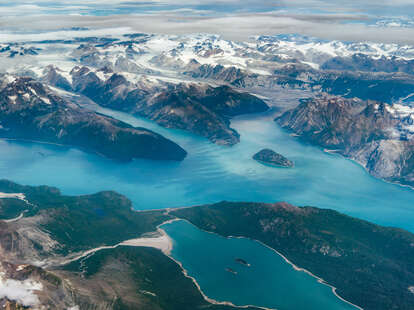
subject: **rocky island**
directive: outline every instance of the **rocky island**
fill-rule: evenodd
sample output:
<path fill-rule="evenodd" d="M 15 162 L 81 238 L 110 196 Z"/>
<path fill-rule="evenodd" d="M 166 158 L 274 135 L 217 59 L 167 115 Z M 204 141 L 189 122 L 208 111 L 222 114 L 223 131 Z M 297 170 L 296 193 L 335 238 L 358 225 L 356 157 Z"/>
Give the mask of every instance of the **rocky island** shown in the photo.
<path fill-rule="evenodd" d="M 233 269 L 229 267 L 228 267 L 224 269 L 226 270 L 226 271 L 234 275 L 237 275 L 239 273 Z"/>
<path fill-rule="evenodd" d="M 280 154 L 270 149 L 263 149 L 257 153 L 253 156 L 253 159 L 261 163 L 277 167 L 293 167 L 294 163 L 286 158 Z"/>
<path fill-rule="evenodd" d="M 251 266 L 250 263 L 249 263 L 245 260 L 241 258 L 237 258 L 234 260 L 238 263 L 247 267 L 250 267 Z"/>

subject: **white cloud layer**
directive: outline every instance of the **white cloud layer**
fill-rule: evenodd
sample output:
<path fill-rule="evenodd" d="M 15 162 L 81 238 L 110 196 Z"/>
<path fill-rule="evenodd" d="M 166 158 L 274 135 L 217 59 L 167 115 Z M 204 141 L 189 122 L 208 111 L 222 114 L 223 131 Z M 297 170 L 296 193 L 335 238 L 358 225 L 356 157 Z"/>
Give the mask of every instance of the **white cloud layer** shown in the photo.
<path fill-rule="evenodd" d="M 6 298 L 10 300 L 15 301 L 25 306 L 34 306 L 38 304 L 39 300 L 35 292 L 42 290 L 42 284 L 31 280 L 27 280 L 21 281 L 10 279 L 4 279 L 4 275 L 0 275 L 0 298 Z"/>
<path fill-rule="evenodd" d="M 225 38 L 240 40 L 246 40 L 249 36 L 266 34 L 271 35 L 286 33 L 296 33 L 314 36 L 326 39 L 334 39 L 348 41 L 368 41 L 389 43 L 414 44 L 414 28 L 389 27 L 385 28 L 373 27 L 362 22 L 367 17 L 343 14 L 329 15 L 299 15 L 271 13 L 239 14 L 235 15 L 215 17 L 204 17 L 182 16 L 174 12 L 167 14 L 161 14 L 93 16 L 51 15 L 46 18 L 37 16 L 20 17 L 17 23 L 12 17 L 0 18 L 0 28 L 9 30 L 0 32 L 0 42 L 53 39 L 66 39 L 82 35 L 83 36 L 114 35 L 127 32 L 163 33 L 170 34 L 207 33 L 221 34 Z M 61 31 L 71 27 L 87 27 L 91 29 L 87 32 Z M 344 23 L 343 20 L 353 20 L 353 23 Z M 21 32 L 29 30 L 30 34 Z"/>
<path fill-rule="evenodd" d="M 273 35 L 284 33 L 297 33 L 329 39 L 356 41 L 370 41 L 390 43 L 414 44 L 414 27 L 396 27 L 399 23 L 394 21 L 387 23 L 375 23 L 380 17 L 389 18 L 389 13 L 398 10 L 408 16 L 396 16 L 396 18 L 412 18 L 414 14 L 414 0 L 408 0 L 274 0 L 179 0 L 62 0 L 58 1 L 46 0 L 18 0 L 12 1 L 0 0 L 0 38 L 1 42 L 25 39 L 21 32 L 39 33 L 30 35 L 32 39 L 66 38 L 77 34 L 66 32 L 60 32 L 61 28 L 80 27 L 88 27 L 92 29 L 102 29 L 115 28 L 110 34 L 117 30 L 154 33 L 183 34 L 199 32 L 222 34 L 225 38 L 245 40 L 249 36 L 263 34 Z M 128 7 L 139 8 L 126 13 L 120 9 Z M 98 9 L 104 14 L 93 14 Z M 146 7 L 141 12 L 139 7 Z"/>

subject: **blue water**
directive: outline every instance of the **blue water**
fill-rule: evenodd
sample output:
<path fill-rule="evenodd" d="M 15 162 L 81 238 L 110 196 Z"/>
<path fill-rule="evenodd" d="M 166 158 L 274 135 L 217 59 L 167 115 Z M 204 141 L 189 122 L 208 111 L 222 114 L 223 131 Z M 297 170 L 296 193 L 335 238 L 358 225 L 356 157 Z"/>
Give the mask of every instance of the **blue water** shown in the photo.
<path fill-rule="evenodd" d="M 338 155 L 325 154 L 320 148 L 305 144 L 292 137 L 272 121 L 272 115 L 255 116 L 248 118 L 238 118 L 231 123 L 241 134 L 241 142 L 233 147 L 217 146 L 204 139 L 182 131 L 161 128 L 154 123 L 122 113 L 98 108 L 99 112 L 104 112 L 137 126 L 142 126 L 152 129 L 177 142 L 189 152 L 188 157 L 182 162 L 165 162 L 146 160 L 137 160 L 128 164 L 119 163 L 74 149 L 69 149 L 36 144 L 0 141 L 0 176 L 21 183 L 33 185 L 47 184 L 59 187 L 67 194 L 85 194 L 102 190 L 115 190 L 129 197 L 133 202 L 135 209 L 155 209 L 217 202 L 222 200 L 275 202 L 284 201 L 298 205 L 309 205 L 325 208 L 331 208 L 381 224 L 401 227 L 414 232 L 414 191 L 408 188 L 387 183 L 372 177 L 359 165 Z M 295 162 L 295 167 L 291 169 L 267 167 L 252 160 L 251 156 L 265 146 L 271 148 Z"/>
<path fill-rule="evenodd" d="M 129 197 L 137 210 L 156 209 L 217 202 L 222 200 L 275 202 L 285 201 L 298 205 L 309 205 L 334 209 L 381 224 L 401 227 L 414 232 L 414 191 L 408 188 L 383 182 L 372 177 L 360 166 L 339 156 L 325 153 L 319 148 L 303 143 L 278 127 L 272 120 L 272 114 L 235 119 L 231 125 L 241 133 L 241 142 L 233 147 L 217 146 L 200 137 L 181 131 L 161 128 L 152 122 L 125 114 L 100 108 L 95 108 L 101 112 L 111 115 L 137 126 L 142 126 L 152 129 L 177 142 L 188 151 L 188 157 L 182 162 L 165 162 L 146 160 L 139 160 L 129 163 L 119 163 L 74 149 L 39 144 L 4 141 L 0 140 L 0 176 L 24 184 L 37 185 L 46 184 L 58 187 L 66 194 L 87 194 L 102 190 L 115 190 Z M 276 254 L 254 242 L 244 239 L 228 240 L 201 232 L 190 225 L 178 223 L 166 227 L 176 244 L 172 255 L 182 262 L 199 283 L 208 296 L 238 304 L 256 304 L 290 310 L 303 309 L 345 309 L 349 307 L 334 296 L 330 290 L 302 272 L 295 271 Z M 271 148 L 296 162 L 293 169 L 267 167 L 251 159 L 252 155 L 265 146 Z M 235 257 L 241 256 L 254 264 L 248 271 L 233 263 Z M 239 271 L 236 280 L 230 272 L 223 271 L 227 266 Z"/>
<path fill-rule="evenodd" d="M 317 279 L 304 272 L 298 272 L 280 256 L 273 251 L 252 240 L 236 238 L 227 239 L 217 235 L 198 230 L 196 227 L 185 221 L 179 221 L 161 226 L 173 239 L 173 257 L 181 262 L 189 275 L 197 278 L 200 285 L 206 295 L 219 301 L 230 300 L 237 301 L 236 305 L 253 305 L 283 310 L 303 309 L 310 310 L 319 310 L 323 309 L 336 310 L 348 310 L 357 308 L 337 298 L 332 292 L 331 288 L 318 282 Z M 235 262 L 235 258 L 242 258 L 252 266 L 248 267 Z M 230 267 L 237 275 L 225 270 Z"/>

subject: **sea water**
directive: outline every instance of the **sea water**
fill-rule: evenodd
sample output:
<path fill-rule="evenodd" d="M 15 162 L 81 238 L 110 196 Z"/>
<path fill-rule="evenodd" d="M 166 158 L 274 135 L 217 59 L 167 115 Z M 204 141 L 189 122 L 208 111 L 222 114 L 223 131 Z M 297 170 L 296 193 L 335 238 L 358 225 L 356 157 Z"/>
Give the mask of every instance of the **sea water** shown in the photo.
<path fill-rule="evenodd" d="M 331 287 L 322 284 L 314 277 L 302 271 L 297 271 L 280 256 L 270 249 L 253 240 L 241 238 L 226 238 L 200 230 L 186 221 L 182 220 L 163 225 L 162 228 L 173 238 L 173 245 L 172 256 L 183 264 L 189 275 L 195 277 L 206 295 L 218 301 L 230 300 L 239 305 L 253 305 L 282 310 L 296 310 L 300 309 L 313 310 L 348 310 L 357 308 L 341 300 L 333 294 Z M 246 266 L 236 262 L 237 257 L 245 260 L 250 266 Z"/>
<path fill-rule="evenodd" d="M 35 185 L 45 184 L 60 188 L 64 194 L 88 194 L 103 190 L 115 190 L 130 198 L 135 208 L 140 210 L 176 207 L 218 202 L 222 200 L 268 202 L 284 201 L 297 205 L 308 205 L 333 209 L 380 224 L 400 227 L 414 232 L 414 191 L 409 188 L 387 183 L 371 176 L 359 165 L 338 155 L 326 154 L 322 149 L 302 142 L 281 128 L 274 122 L 271 113 L 234 119 L 232 125 L 241 135 L 241 142 L 233 147 L 219 146 L 211 143 L 206 139 L 181 131 L 162 128 L 152 122 L 122 113 L 96 107 L 100 112 L 108 114 L 134 125 L 149 128 L 177 142 L 189 152 L 187 158 L 181 162 L 138 160 L 128 163 L 120 163 L 75 149 L 42 144 L 17 142 L 0 140 L 0 176 L 22 184 Z M 180 222 L 169 225 L 166 229 L 174 241 L 173 255 L 201 285 L 201 289 L 211 298 L 230 301 L 238 305 L 253 304 L 290 310 L 305 309 L 347 309 L 351 307 L 334 295 L 329 287 L 317 282 L 314 278 L 302 272 L 296 271 L 277 254 L 254 241 L 243 239 L 225 239 L 202 232 L 187 223 Z M 252 156 L 262 148 L 270 148 L 292 160 L 295 164 L 294 168 L 275 168 L 263 165 L 253 160 Z M 234 263 L 234 258 L 239 256 L 252 263 L 252 267 L 247 269 Z M 237 276 L 225 270 L 228 266 L 238 272 Z"/>

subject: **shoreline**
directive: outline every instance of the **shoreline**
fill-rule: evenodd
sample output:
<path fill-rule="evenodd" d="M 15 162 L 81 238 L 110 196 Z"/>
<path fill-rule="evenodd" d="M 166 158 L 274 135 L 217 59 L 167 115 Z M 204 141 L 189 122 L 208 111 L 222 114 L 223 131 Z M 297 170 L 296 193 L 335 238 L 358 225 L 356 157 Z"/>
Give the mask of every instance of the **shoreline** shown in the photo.
<path fill-rule="evenodd" d="M 21 211 L 20 215 L 14 218 L 10 219 L 2 219 L 1 221 L 5 222 L 6 223 L 10 223 L 15 222 L 23 218 L 24 217 L 24 213 L 28 211 L 29 210 L 26 210 L 22 212 Z"/>
<path fill-rule="evenodd" d="M 189 275 L 187 270 L 183 266 L 181 262 L 172 257 L 171 252 L 173 248 L 173 240 L 165 231 L 161 226 L 169 224 L 178 221 L 183 220 L 176 217 L 166 221 L 162 223 L 157 226 L 157 231 L 159 231 L 166 235 L 169 240 L 171 244 L 171 248 L 169 252 L 163 252 L 164 256 L 165 255 L 177 264 L 181 269 L 184 276 L 192 281 L 202 296 L 204 300 L 211 304 L 218 305 L 226 305 L 242 309 L 246 309 L 247 308 L 252 307 L 264 310 L 276 310 L 278 309 L 269 308 L 253 305 L 245 305 L 241 306 L 233 304 L 232 302 L 226 301 L 220 301 L 211 298 L 206 295 L 201 288 L 201 287 L 195 278 Z M 167 215 L 171 209 L 160 209 L 166 211 Z M 191 207 L 186 207 L 189 208 Z"/>
<path fill-rule="evenodd" d="M 182 263 L 174 258 L 175 257 L 172 257 L 171 253 L 168 254 L 164 253 L 164 254 L 177 264 L 181 269 L 184 276 L 190 279 L 194 284 L 204 299 L 206 301 L 212 304 L 217 305 L 225 305 L 234 307 L 242 309 L 246 309 L 247 308 L 252 307 L 265 310 L 278 310 L 274 308 L 269 308 L 260 306 L 252 305 L 236 305 L 229 301 L 220 301 L 211 298 L 206 295 L 201 288 L 201 287 L 197 281 L 194 277 L 189 275 L 188 270 L 184 268 Z M 170 220 L 166 221 L 157 227 L 161 230 L 172 240 L 168 235 L 161 227 L 161 226 L 166 225 L 172 223 L 176 221 L 187 221 L 179 218 L 175 218 Z M 192 223 L 189 224 L 193 225 Z"/>
<path fill-rule="evenodd" d="M 132 239 L 125 240 L 114 245 L 101 246 L 96 248 L 93 248 L 83 252 L 80 252 L 60 258 L 59 257 L 33 263 L 34 265 L 46 268 L 65 265 L 78 260 L 86 258 L 102 250 L 114 249 L 120 246 L 143 247 L 147 247 L 154 248 L 159 250 L 165 255 L 169 255 L 173 247 L 172 240 L 160 226 L 172 220 L 169 220 L 157 226 L 157 230 L 151 233 L 155 234 L 155 237 L 140 237 Z M 156 234 L 158 233 L 158 237 Z"/>
<path fill-rule="evenodd" d="M 370 173 L 363 163 L 355 158 L 344 155 L 339 149 L 337 150 L 332 150 L 324 148 L 323 147 L 323 152 L 328 154 L 331 155 L 338 155 L 343 158 L 356 164 L 362 168 L 367 173 L 372 177 L 377 180 L 381 181 L 388 184 L 395 185 L 405 188 L 409 188 L 410 190 L 414 190 L 414 185 L 404 184 L 398 181 L 391 181 L 381 177 L 377 177 Z"/>
<path fill-rule="evenodd" d="M 180 266 L 185 276 L 191 279 L 207 302 L 212 303 L 216 303 L 220 305 L 229 305 L 240 308 L 254 307 L 269 310 L 274 309 L 252 305 L 237 306 L 230 302 L 226 301 L 218 301 L 208 297 L 202 290 L 196 279 L 188 274 L 188 271 L 183 267 L 182 263 L 178 261 L 171 256 L 171 252 L 173 248 L 173 244 L 172 240 L 161 226 L 180 220 L 186 221 L 198 229 L 208 233 L 214 234 L 228 239 L 233 238 L 243 238 L 257 242 L 271 250 L 280 256 L 286 262 L 292 266 L 296 271 L 302 271 L 313 277 L 320 283 L 330 287 L 335 296 L 342 301 L 358 309 L 363 310 L 360 306 L 356 305 L 340 296 L 337 292 L 337 288 L 327 282 L 322 278 L 315 275 L 311 272 L 303 268 L 296 265 L 285 256 L 278 251 L 258 240 L 242 236 L 223 236 L 214 232 L 204 230 L 196 226 L 189 221 L 184 219 L 175 217 L 156 226 L 157 230 L 152 232 L 148 232 L 148 234 L 154 234 L 159 233 L 159 237 L 141 237 L 145 235 L 144 233 L 140 238 L 128 239 L 111 246 L 103 246 L 91 249 L 81 253 L 75 253 L 66 257 L 61 258 L 57 257 L 42 261 L 33 262 L 33 265 L 47 268 L 55 266 L 64 265 L 69 263 L 89 256 L 101 250 L 109 249 L 113 249 L 119 246 L 132 246 L 149 247 L 158 249 Z M 168 215 L 172 210 L 194 208 L 201 205 L 195 206 L 187 206 L 172 208 L 163 208 L 155 210 L 140 210 L 130 209 L 136 212 L 158 212 L 163 211 Z M 30 204 L 25 198 L 23 193 L 0 193 L 0 198 L 15 198 L 20 199 Z M 11 221 L 15 221 L 24 217 L 23 213 Z M 62 262 L 64 258 L 68 259 Z"/>
<path fill-rule="evenodd" d="M 8 193 L 0 192 L 0 199 L 10 199 L 12 198 L 24 201 L 26 202 L 26 198 L 24 193 Z"/>
<path fill-rule="evenodd" d="M 322 278 L 317 276 L 308 270 L 303 268 L 296 265 L 292 262 L 285 256 L 278 251 L 258 240 L 253 239 L 244 237 L 240 237 L 230 236 L 232 238 L 237 238 L 241 239 L 242 238 L 251 240 L 259 243 L 263 246 L 274 252 L 280 256 L 286 262 L 291 265 L 294 270 L 298 271 L 303 272 L 311 276 L 317 280 L 318 282 L 331 288 L 332 292 L 337 298 L 346 303 L 360 310 L 364 310 L 363 308 L 347 300 L 340 296 L 337 292 L 337 288 L 327 282 Z"/>
<path fill-rule="evenodd" d="M 377 180 L 383 181 L 388 184 L 396 185 L 405 188 L 409 188 L 410 190 L 414 190 L 414 185 L 404 184 L 398 181 L 391 181 L 384 178 L 375 176 L 369 172 L 363 163 L 354 158 L 347 156 L 342 153 L 340 149 L 331 149 L 324 147 L 320 144 L 314 143 L 307 139 L 303 135 L 295 133 L 292 129 L 283 127 L 278 121 L 274 120 L 274 122 L 278 127 L 284 131 L 290 136 L 301 141 L 302 142 L 310 145 L 319 149 L 324 153 L 331 155 L 338 155 L 345 159 L 357 164 L 363 168 L 370 176 Z"/>
<path fill-rule="evenodd" d="M 35 205 L 28 201 L 24 193 L 8 193 L 0 192 L 0 199 L 16 199 L 20 200 L 24 202 L 29 206 L 31 207 L 35 207 Z M 13 222 L 18 221 L 23 218 L 25 213 L 29 211 L 27 208 L 26 210 L 22 211 L 17 217 L 9 219 L 0 219 L 0 221 L 2 221 L 6 223 L 10 223 Z"/>
<path fill-rule="evenodd" d="M 277 310 L 277 309 L 251 305 L 246 305 L 240 306 L 228 301 L 220 301 L 210 298 L 204 293 L 196 279 L 188 274 L 188 271 L 183 266 L 181 262 L 172 257 L 171 252 L 173 248 L 173 241 L 161 226 L 169 224 L 183 219 L 178 218 L 174 218 L 163 222 L 157 226 L 157 230 L 153 232 L 147 232 L 150 234 L 155 234 L 159 233 L 160 235 L 156 237 L 143 237 L 126 240 L 111 246 L 103 246 L 91 249 L 81 253 L 77 253 L 77 257 L 72 257 L 60 262 L 57 264 L 53 264 L 53 259 L 49 261 L 49 265 L 47 262 L 43 262 L 42 267 L 50 267 L 58 265 L 65 265 L 75 261 L 89 257 L 99 251 L 109 249 L 114 249 L 120 246 L 147 247 L 158 249 L 166 256 L 179 266 L 184 276 L 192 281 L 203 298 L 207 302 L 214 305 L 225 305 L 237 308 L 244 309 L 251 307 L 264 310 Z"/>
<path fill-rule="evenodd" d="M 177 264 L 181 269 L 185 277 L 190 278 L 204 299 L 208 302 L 215 305 L 225 305 L 234 307 L 242 309 L 246 309 L 247 308 L 252 307 L 265 310 L 278 310 L 274 308 L 269 308 L 260 306 L 252 305 L 241 305 L 243 306 L 233 304 L 232 302 L 226 301 L 219 301 L 211 298 L 206 295 L 201 288 L 196 279 L 188 274 L 188 272 L 183 266 L 181 262 L 175 259 L 170 255 L 165 255 L 167 256 Z M 178 219 L 176 220 L 180 220 L 182 219 Z"/>
<path fill-rule="evenodd" d="M 363 308 L 347 300 L 342 297 L 336 292 L 337 288 L 332 285 L 328 283 L 322 278 L 315 275 L 310 271 L 296 265 L 292 262 L 285 256 L 278 251 L 258 240 L 247 237 L 241 236 L 224 236 L 217 233 L 205 230 L 200 228 L 189 221 L 185 219 L 178 218 L 175 220 L 180 220 L 185 221 L 192 225 L 198 229 L 204 232 L 218 236 L 227 239 L 244 239 L 256 242 L 267 248 L 272 251 L 278 255 L 296 271 L 303 272 L 307 274 L 316 279 L 318 283 L 322 284 L 329 287 L 334 295 L 339 299 L 344 302 L 360 310 L 364 310 Z M 258 307 L 267 310 L 273 310 L 275 309 L 263 307 Z M 252 305 L 247 306 L 242 306 L 245 308 Z M 252 307 L 257 307 L 256 305 Z"/>

